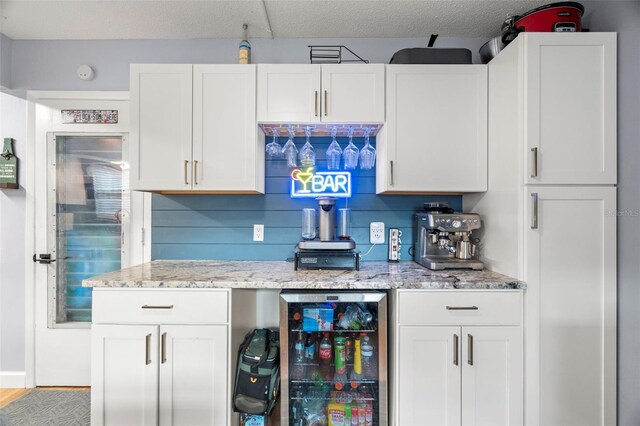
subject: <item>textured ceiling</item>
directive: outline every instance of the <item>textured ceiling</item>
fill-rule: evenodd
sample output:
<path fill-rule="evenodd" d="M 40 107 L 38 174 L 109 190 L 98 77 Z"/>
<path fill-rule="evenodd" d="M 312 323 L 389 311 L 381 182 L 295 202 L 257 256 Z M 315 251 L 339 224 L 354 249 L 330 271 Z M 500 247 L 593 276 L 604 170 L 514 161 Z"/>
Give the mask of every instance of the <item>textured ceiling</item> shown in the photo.
<path fill-rule="evenodd" d="M 184 39 L 238 38 L 242 35 L 242 23 L 248 23 L 250 38 L 270 38 L 262 2 L 258 0 L 180 0 L 176 1 L 154 0 L 82 0 L 78 1 L 42 0 L 0 0 L 0 32 L 14 39 Z M 432 33 L 449 36 L 488 37 L 497 35 L 503 20 L 509 15 L 521 13 L 551 1 L 549 0 L 294 0 L 265 0 L 274 38 L 425 37 Z"/>

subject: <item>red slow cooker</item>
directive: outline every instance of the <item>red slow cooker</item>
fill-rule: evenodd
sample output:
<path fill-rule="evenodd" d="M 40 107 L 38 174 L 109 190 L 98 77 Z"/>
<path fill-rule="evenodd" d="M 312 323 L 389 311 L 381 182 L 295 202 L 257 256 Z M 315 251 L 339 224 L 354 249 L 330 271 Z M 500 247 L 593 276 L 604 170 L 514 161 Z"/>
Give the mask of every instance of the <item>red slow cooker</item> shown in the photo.
<path fill-rule="evenodd" d="M 574 2 L 558 2 L 542 6 L 527 12 L 521 16 L 515 16 L 510 18 L 505 21 L 502 27 L 502 37 L 503 43 L 507 44 L 513 40 L 521 32 L 578 32 L 582 31 L 581 19 L 584 12 L 584 8 L 580 3 Z"/>

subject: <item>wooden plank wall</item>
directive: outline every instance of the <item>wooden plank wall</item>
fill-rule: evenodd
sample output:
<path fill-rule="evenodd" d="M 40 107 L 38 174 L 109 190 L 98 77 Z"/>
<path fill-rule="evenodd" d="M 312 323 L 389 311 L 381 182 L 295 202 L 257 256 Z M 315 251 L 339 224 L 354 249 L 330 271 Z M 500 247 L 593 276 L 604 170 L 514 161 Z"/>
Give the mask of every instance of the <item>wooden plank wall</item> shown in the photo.
<path fill-rule="evenodd" d="M 266 169 L 266 195 L 154 195 L 152 209 L 152 259 L 279 260 L 289 259 L 300 237 L 301 208 L 317 208 L 316 200 L 293 199 L 289 198 L 289 172 L 283 160 L 269 160 Z M 366 253 L 369 249 L 369 222 L 382 221 L 387 227 L 399 227 L 402 232 L 402 260 L 412 260 L 408 252 L 413 240 L 412 214 L 421 208 L 425 201 L 445 201 L 455 209 L 461 209 L 461 196 L 439 196 L 375 195 L 375 170 L 357 170 L 353 172 L 353 197 L 348 200 L 338 200 L 337 207 L 348 207 L 352 209 L 352 236 L 361 252 Z M 332 138 L 313 138 L 312 143 L 316 151 L 318 168 L 324 166 L 325 152 Z M 387 244 L 375 246 L 363 260 L 386 260 Z M 253 242 L 253 224 L 265 224 L 265 242 Z M 363 138 L 354 138 L 354 143 L 360 148 L 365 145 Z M 348 142 L 346 138 L 337 138 L 343 150 Z M 305 142 L 304 138 L 295 138 L 299 150 Z M 286 142 L 286 138 L 279 138 L 282 145 Z M 428 167 L 427 158 L 424 167 Z"/>

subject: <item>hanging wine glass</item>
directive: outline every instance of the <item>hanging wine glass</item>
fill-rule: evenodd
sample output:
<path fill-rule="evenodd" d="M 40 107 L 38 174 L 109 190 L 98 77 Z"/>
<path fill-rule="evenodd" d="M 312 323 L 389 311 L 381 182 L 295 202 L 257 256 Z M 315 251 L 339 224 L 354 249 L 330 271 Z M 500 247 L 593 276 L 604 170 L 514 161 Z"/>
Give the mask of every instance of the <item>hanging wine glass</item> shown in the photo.
<path fill-rule="evenodd" d="M 311 132 L 312 134 L 312 126 L 305 126 L 306 143 L 302 148 L 299 153 L 299 159 L 303 167 L 308 167 L 315 166 L 316 161 L 316 157 L 314 149 L 310 142 Z"/>
<path fill-rule="evenodd" d="M 365 143 L 364 147 L 360 150 L 360 169 L 373 169 L 375 165 L 376 156 L 376 152 L 375 148 L 370 145 L 369 142 L 370 132 L 373 130 L 370 128 L 364 128 L 363 130 L 365 139 Z"/>
<path fill-rule="evenodd" d="M 349 127 L 348 132 L 349 142 L 348 146 L 344 149 L 343 153 L 344 163 L 344 168 L 347 170 L 352 170 L 357 168 L 359 155 L 359 150 L 353 143 L 353 137 L 354 129 Z"/>
<path fill-rule="evenodd" d="M 289 133 L 289 138 L 287 142 L 282 149 L 282 155 L 286 158 L 288 167 L 292 168 L 297 167 L 297 162 L 298 150 L 294 142 L 295 133 L 295 129 L 291 126 L 287 128 Z"/>
<path fill-rule="evenodd" d="M 336 125 L 331 128 L 331 135 L 333 139 L 326 152 L 327 162 L 327 166 L 328 170 L 339 170 L 340 166 L 340 161 L 342 154 L 342 150 L 336 139 L 338 129 Z"/>
<path fill-rule="evenodd" d="M 276 128 L 272 128 L 272 132 L 273 138 L 271 142 L 266 145 L 266 152 L 267 158 L 271 159 L 280 158 L 282 155 L 282 146 L 278 142 L 279 130 Z"/>

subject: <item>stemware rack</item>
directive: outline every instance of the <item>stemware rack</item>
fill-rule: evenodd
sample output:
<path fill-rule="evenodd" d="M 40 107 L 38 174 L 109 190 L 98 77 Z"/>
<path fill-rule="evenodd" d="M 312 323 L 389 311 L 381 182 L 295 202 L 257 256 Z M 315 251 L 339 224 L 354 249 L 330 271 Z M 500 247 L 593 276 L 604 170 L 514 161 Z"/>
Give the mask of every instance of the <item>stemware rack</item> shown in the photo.
<path fill-rule="evenodd" d="M 352 123 L 347 124 L 343 123 L 297 123 L 293 124 L 283 123 L 259 123 L 259 126 L 266 136 L 273 136 L 273 129 L 277 129 L 280 136 L 286 138 L 289 134 L 289 128 L 294 128 L 296 137 L 305 137 L 305 129 L 308 125 L 313 129 L 311 136 L 318 137 L 331 136 L 332 127 L 337 127 L 337 137 L 347 137 L 350 129 L 353 129 L 353 137 L 363 137 L 366 129 L 370 129 L 369 137 L 375 137 L 383 126 L 379 123 L 354 124 Z"/>

